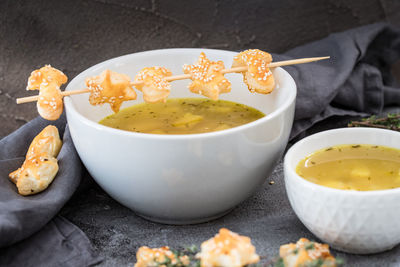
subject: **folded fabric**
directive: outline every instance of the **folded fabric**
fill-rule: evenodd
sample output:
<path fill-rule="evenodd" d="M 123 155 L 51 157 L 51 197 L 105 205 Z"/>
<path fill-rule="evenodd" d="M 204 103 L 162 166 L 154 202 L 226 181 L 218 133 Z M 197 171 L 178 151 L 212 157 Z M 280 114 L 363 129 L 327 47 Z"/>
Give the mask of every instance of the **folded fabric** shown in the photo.
<path fill-rule="evenodd" d="M 55 179 L 48 189 L 39 194 L 28 196 L 22 196 L 18 194 L 16 186 L 8 179 L 8 174 L 21 166 L 25 158 L 26 153 L 31 141 L 42 129 L 50 123 L 40 118 L 33 120 L 0 141 L 0 237 L 0 248 L 17 242 L 31 235 L 40 229 L 54 217 L 72 195 L 79 184 L 81 179 L 82 166 L 74 147 L 68 130 L 64 131 L 66 122 L 64 117 L 59 120 L 51 123 L 56 126 L 59 130 L 60 136 L 64 135 L 62 148 L 58 156 L 59 166 L 59 171 Z"/>
<path fill-rule="evenodd" d="M 84 233 L 77 227 L 63 219 L 52 220 L 73 194 L 81 181 L 82 171 L 82 165 L 76 152 L 66 125 L 66 120 L 64 115 L 59 120 L 52 122 L 37 118 L 26 124 L 16 131 L 0 141 L 0 249 L 0 266 L 39 266 L 38 258 L 44 260 L 40 266 L 74 266 L 72 263 L 81 261 L 80 263 L 95 261 L 99 259 L 92 250 L 90 243 Z M 20 167 L 25 158 L 26 151 L 34 137 L 49 124 L 55 125 L 63 138 L 63 145 L 58 156 L 59 166 L 59 171 L 55 179 L 48 189 L 38 194 L 29 196 L 22 196 L 18 194 L 16 186 L 9 180 L 8 174 Z M 56 261 L 65 263 L 52 265 L 49 263 L 58 263 Z M 82 264 L 76 264 L 75 266 L 83 266 Z M 40 252 L 30 254 L 30 252 Z M 38 264 L 33 265 L 33 261 Z"/>
<path fill-rule="evenodd" d="M 306 64 L 283 67 L 293 76 L 298 88 L 298 93 L 296 101 L 296 107 L 295 120 L 291 135 L 291 139 L 302 133 L 316 123 L 332 116 L 364 116 L 368 114 L 380 114 L 385 106 L 400 104 L 400 90 L 396 87 L 396 82 L 391 73 L 391 65 L 400 58 L 400 30 L 383 23 L 379 23 L 349 30 L 344 32 L 333 34 L 324 39 L 297 47 L 281 55 L 274 55 L 274 61 L 296 58 L 318 56 L 332 56 L 327 60 Z"/>
<path fill-rule="evenodd" d="M 84 233 L 77 227 L 62 217 L 57 216 L 36 233 L 23 241 L 2 249 L 0 256 L 0 266 L 16 267 L 55 266 L 71 267 L 80 266 L 91 266 L 100 262 L 103 259 L 97 255 L 92 248 L 90 242 Z"/>

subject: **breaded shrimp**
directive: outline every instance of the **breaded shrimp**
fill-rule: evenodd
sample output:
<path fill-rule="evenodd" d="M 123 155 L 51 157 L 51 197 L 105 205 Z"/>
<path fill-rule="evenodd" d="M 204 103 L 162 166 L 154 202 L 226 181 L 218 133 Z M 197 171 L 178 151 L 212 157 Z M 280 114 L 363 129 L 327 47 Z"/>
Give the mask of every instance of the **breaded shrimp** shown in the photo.
<path fill-rule="evenodd" d="M 163 67 L 148 67 L 141 70 L 135 77 L 134 82 L 141 82 L 142 84 L 134 86 L 139 90 L 142 91 L 144 100 L 149 103 L 165 102 L 170 93 L 170 89 L 171 87 L 170 83 L 165 80 L 165 77 L 171 76 L 173 74 L 169 70 Z"/>
<path fill-rule="evenodd" d="M 248 70 L 242 73 L 244 82 L 248 87 L 251 92 L 255 92 L 263 94 L 268 94 L 272 92 L 275 86 L 274 78 L 271 71 L 267 66 L 272 61 L 272 57 L 269 53 L 256 49 L 250 49 L 242 52 L 235 56 L 232 67 L 238 67 L 247 66 Z"/>
<path fill-rule="evenodd" d="M 109 103 L 112 109 L 115 113 L 119 111 L 120 107 L 124 101 L 133 100 L 137 97 L 136 93 L 130 84 L 130 79 L 127 75 L 118 73 L 108 70 L 104 70 L 100 75 L 92 77 L 86 78 L 86 85 L 90 91 L 89 102 L 93 105 L 100 105 L 105 103 Z"/>
<path fill-rule="evenodd" d="M 19 194 L 24 195 L 29 195 L 38 193 L 46 189 L 54 179 L 58 171 L 58 163 L 56 158 L 60 150 L 62 145 L 57 128 L 55 126 L 49 125 L 40 132 L 33 140 L 27 152 L 25 161 L 21 167 L 15 171 L 9 174 L 10 179 L 16 184 Z"/>
<path fill-rule="evenodd" d="M 199 57 L 198 61 L 192 65 L 184 65 L 183 70 L 185 74 L 190 74 L 193 82 L 189 86 L 190 91 L 194 93 L 200 94 L 210 98 L 214 100 L 218 100 L 220 94 L 227 93 L 231 91 L 231 84 L 223 75 L 221 71 L 225 68 L 223 62 L 221 61 L 214 62 L 209 60 L 203 52 L 202 52 Z"/>
<path fill-rule="evenodd" d="M 61 93 L 60 86 L 67 82 L 67 77 L 65 74 L 47 64 L 46 66 L 32 72 L 28 80 L 27 90 L 39 90 L 39 98 L 37 102 L 37 108 L 40 115 L 44 118 L 48 120 L 54 120 L 58 119 L 61 115 L 63 111 L 63 97 Z"/>

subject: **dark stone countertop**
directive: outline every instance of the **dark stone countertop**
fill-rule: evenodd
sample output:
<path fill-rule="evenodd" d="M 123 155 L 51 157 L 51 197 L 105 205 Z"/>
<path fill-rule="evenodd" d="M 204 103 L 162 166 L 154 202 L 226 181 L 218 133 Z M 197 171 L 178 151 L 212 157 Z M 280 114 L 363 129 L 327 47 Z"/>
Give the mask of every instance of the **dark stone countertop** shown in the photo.
<path fill-rule="evenodd" d="M 304 43 L 322 38 L 331 33 L 379 21 L 386 21 L 400 26 L 400 3 L 393 0 L 348 1 L 344 0 L 320 1 L 316 0 L 248 1 L 188 1 L 184 0 L 170 1 L 148 0 L 82 0 L 62 1 L 40 0 L 35 1 L 5 0 L 0 3 L 0 137 L 8 134 L 38 115 L 34 104 L 15 105 L 16 98 L 33 94 L 25 91 L 26 81 L 31 71 L 45 64 L 51 64 L 65 72 L 71 79 L 85 69 L 97 63 L 116 56 L 146 50 L 174 47 L 199 47 L 235 50 L 258 48 L 271 52 L 279 53 Z M 157 246 L 165 245 L 176 246 L 198 244 L 215 234 L 221 226 L 251 237 L 261 256 L 270 257 L 278 253 L 279 244 L 294 242 L 289 236 L 314 238 L 300 222 L 288 206 L 288 201 L 284 193 L 281 166 L 278 166 L 273 175 L 266 180 L 274 180 L 275 184 L 271 185 L 267 182 L 256 194 L 227 215 L 215 221 L 191 226 L 174 226 L 151 223 L 139 217 L 112 199 L 89 178 L 60 213 L 82 229 L 105 259 L 101 266 L 133 266 L 136 250 L 140 245 Z M 400 266 L 400 247 L 378 255 L 358 256 L 336 253 L 347 260 L 350 266 Z M 310 132 L 342 126 L 349 120 L 335 118 L 314 127 Z M 385 259 L 382 263 L 370 264 L 375 259 Z M 273 200 L 266 203 L 266 194 Z"/>

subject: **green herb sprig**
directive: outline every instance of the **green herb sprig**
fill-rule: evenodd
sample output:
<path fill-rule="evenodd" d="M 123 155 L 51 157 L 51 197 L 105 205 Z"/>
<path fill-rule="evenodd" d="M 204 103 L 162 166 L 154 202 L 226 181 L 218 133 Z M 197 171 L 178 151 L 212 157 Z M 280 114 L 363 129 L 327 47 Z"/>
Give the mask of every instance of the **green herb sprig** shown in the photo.
<path fill-rule="evenodd" d="M 360 121 L 351 121 L 348 125 L 348 127 L 370 127 L 386 129 L 397 131 L 400 131 L 400 114 L 398 113 L 390 113 L 383 117 L 379 117 L 379 119 L 376 115 L 370 116 L 372 117 L 365 118 Z"/>

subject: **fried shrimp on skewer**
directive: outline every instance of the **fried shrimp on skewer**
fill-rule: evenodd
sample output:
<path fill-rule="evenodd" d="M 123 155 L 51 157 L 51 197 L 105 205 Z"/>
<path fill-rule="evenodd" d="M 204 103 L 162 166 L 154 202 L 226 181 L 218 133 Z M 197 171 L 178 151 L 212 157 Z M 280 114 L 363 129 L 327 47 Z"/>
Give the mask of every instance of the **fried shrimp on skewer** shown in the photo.
<path fill-rule="evenodd" d="M 235 56 L 232 67 L 238 67 L 247 66 L 248 70 L 242 73 L 244 82 L 248 87 L 251 92 L 255 92 L 263 94 L 267 94 L 271 93 L 275 86 L 274 78 L 271 71 L 267 66 L 272 61 L 272 57 L 269 53 L 256 49 L 250 49 L 242 52 Z"/>
<path fill-rule="evenodd" d="M 225 69 L 222 61 L 214 62 L 207 59 L 204 53 L 201 54 L 198 62 L 192 65 L 184 65 L 184 69 L 185 75 L 169 76 L 164 79 L 169 82 L 191 78 L 193 81 L 189 87 L 192 92 L 205 95 L 213 99 L 218 99 L 219 94 L 228 92 L 232 89 L 229 81 L 224 78 L 222 74 L 233 73 L 242 73 L 246 84 L 251 92 L 256 92 L 266 94 L 271 93 L 275 86 L 274 78 L 268 66 L 272 68 L 291 65 L 309 63 L 329 59 L 329 56 L 294 59 L 277 62 L 272 62 L 272 58 L 270 54 L 257 49 L 242 51 L 234 57 L 233 68 Z M 89 88 L 82 90 L 71 90 L 62 92 L 62 96 L 66 96 L 86 93 L 92 91 L 91 102 L 94 105 L 109 103 L 113 106 L 115 106 L 114 110 L 118 110 L 116 98 L 126 98 L 126 100 L 131 100 L 135 99 L 136 93 L 130 90 L 125 82 L 125 88 L 128 88 L 122 95 L 106 93 L 99 92 L 104 88 L 102 83 L 105 78 L 105 71 L 102 75 L 90 78 L 86 81 Z M 159 99 L 165 99 L 168 90 L 161 90 L 162 92 L 154 90 L 150 90 L 151 94 L 146 94 L 149 101 L 159 101 Z M 17 99 L 17 104 L 37 101 L 40 96 L 31 96 Z M 142 87 L 139 81 L 130 84 L 129 85 Z M 107 71 L 109 76 L 114 76 L 119 74 Z M 37 81 L 31 81 L 28 88 L 37 83 Z M 125 77 L 124 81 L 130 78 Z M 92 80 L 92 84 L 87 83 Z"/>
<path fill-rule="evenodd" d="M 171 86 L 170 83 L 165 80 L 164 78 L 172 75 L 171 71 L 163 67 L 148 67 L 141 70 L 135 77 L 134 82 L 141 83 L 141 84 L 135 86 L 138 90 L 142 91 L 144 100 L 149 103 L 165 102 L 170 93 Z"/>
<path fill-rule="evenodd" d="M 191 76 L 192 82 L 189 86 L 190 91 L 194 93 L 200 94 L 210 98 L 214 100 L 218 100 L 220 93 L 227 93 L 231 91 L 231 83 L 224 77 L 222 72 L 221 72 L 224 68 L 224 63 L 221 61 L 210 61 L 202 51 L 199 57 L 198 61 L 192 65 L 184 65 L 183 70 L 185 74 L 190 74 Z"/>
<path fill-rule="evenodd" d="M 137 97 L 136 93 L 130 84 L 130 79 L 127 75 L 118 73 L 108 70 L 104 70 L 100 75 L 92 77 L 86 78 L 86 85 L 90 91 L 89 102 L 93 105 L 100 105 L 105 103 L 109 103 L 112 109 L 115 113 L 119 111 L 120 107 L 124 101 L 133 100 Z"/>
<path fill-rule="evenodd" d="M 28 80 L 27 90 L 40 90 L 40 86 L 43 85 L 47 85 L 47 83 L 51 83 L 53 82 L 60 86 L 61 85 L 66 83 L 68 79 L 66 75 L 58 69 L 54 68 L 49 65 L 45 65 L 45 66 L 39 69 L 32 72 Z"/>
<path fill-rule="evenodd" d="M 39 90 L 39 98 L 37 104 L 37 108 L 40 115 L 44 118 L 48 120 L 54 120 L 58 119 L 61 115 L 63 111 L 63 104 L 62 95 L 60 89 L 61 85 L 67 82 L 67 77 L 65 74 L 47 64 L 46 66 L 32 72 L 28 80 L 27 90 Z"/>
<path fill-rule="evenodd" d="M 33 140 L 27 152 L 25 161 L 21 167 L 15 171 L 9 174 L 10 179 L 16 184 L 19 194 L 24 195 L 29 195 L 38 193 L 46 189 L 54 179 L 58 171 L 58 163 L 56 158 L 61 148 L 62 144 L 59 135 L 58 130 L 55 126 L 49 125 L 40 132 Z"/>
<path fill-rule="evenodd" d="M 39 99 L 37 103 L 37 108 L 40 115 L 44 118 L 48 120 L 57 120 L 61 115 L 63 111 L 63 97 L 58 85 L 50 84 L 46 86 L 42 85 L 39 93 Z"/>

